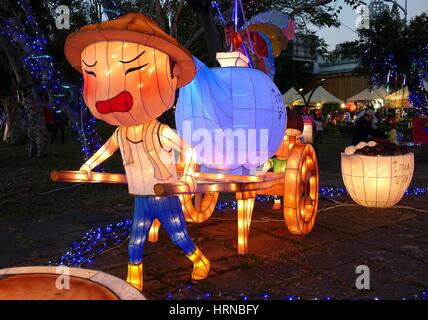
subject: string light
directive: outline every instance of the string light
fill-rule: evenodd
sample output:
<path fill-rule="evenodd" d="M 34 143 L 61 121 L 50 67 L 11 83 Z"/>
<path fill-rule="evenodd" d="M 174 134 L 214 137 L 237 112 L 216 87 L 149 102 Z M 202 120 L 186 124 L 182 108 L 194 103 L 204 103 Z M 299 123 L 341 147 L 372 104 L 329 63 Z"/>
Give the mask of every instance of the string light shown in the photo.
<path fill-rule="evenodd" d="M 286 295 L 272 297 L 267 292 L 250 294 L 242 293 L 238 294 L 231 292 L 220 290 L 222 291 L 214 291 L 201 293 L 197 288 L 193 288 L 186 284 L 172 292 L 171 292 L 166 295 L 166 299 L 170 300 L 175 299 L 179 300 L 183 298 L 184 291 L 186 291 L 185 298 L 190 300 L 213 299 L 217 299 L 220 297 L 235 300 L 241 300 L 245 301 L 252 300 L 286 300 L 290 301 L 307 300 L 320 300 L 331 301 L 341 298 L 334 298 L 333 296 L 327 295 L 321 297 L 308 295 L 306 296 L 292 295 L 288 294 Z M 412 295 L 397 298 L 401 300 L 428 300 L 428 296 L 427 291 L 424 289 Z M 362 297 L 361 300 L 384 300 L 381 296 L 375 296 L 371 298 Z M 358 296 L 351 299 L 354 300 L 359 300 Z M 187 289 L 191 289 L 191 292 L 187 292 Z M 391 298 L 386 298 L 384 299 L 388 300 Z M 195 294 L 192 297 L 191 293 Z"/>
<path fill-rule="evenodd" d="M 219 5 L 217 1 L 212 1 L 212 4 L 211 2 L 212 7 L 216 10 L 218 18 L 219 18 L 220 21 L 224 26 L 226 23 L 225 19 L 219 7 Z"/>
<path fill-rule="evenodd" d="M 48 107 L 54 113 L 59 114 L 63 112 L 63 106 L 69 104 L 64 89 L 70 89 L 70 86 L 64 84 L 60 72 L 55 68 L 53 58 L 47 52 L 47 39 L 39 33 L 37 23 L 33 17 L 31 6 L 27 3 L 22 3 L 22 7 L 26 15 L 23 25 L 16 24 L 10 19 L 0 18 L 0 33 L 17 45 L 25 55 L 24 63 L 33 78 L 40 83 L 41 88 L 45 89 L 52 98 Z M 86 110 L 81 98 L 79 98 L 78 110 L 71 110 L 71 114 L 83 114 L 87 115 L 80 122 L 76 121 L 72 121 L 72 129 L 77 135 L 85 159 L 87 159 L 101 147 L 100 139 L 95 129 L 95 118 L 87 114 Z"/>
<path fill-rule="evenodd" d="M 65 265 L 75 267 L 79 267 L 86 262 L 91 263 L 95 257 L 123 243 L 128 239 L 131 229 L 132 223 L 132 219 L 125 219 L 113 224 L 109 224 L 103 227 L 98 227 L 91 229 L 85 234 L 81 240 L 72 242 L 71 246 L 68 251 L 57 260 L 48 262 L 49 264 L 56 265 Z M 347 192 L 345 188 L 341 186 L 322 186 L 319 190 L 320 197 L 330 198 L 346 196 Z M 428 187 L 409 187 L 405 194 L 407 196 L 422 196 L 428 194 Z M 220 212 L 237 208 L 237 204 L 235 200 L 230 201 L 219 201 L 216 208 Z M 255 201 L 259 203 L 265 202 L 273 200 L 273 196 L 258 195 Z"/>
<path fill-rule="evenodd" d="M 427 63 L 428 65 L 428 45 L 426 45 L 421 56 L 413 59 L 410 69 L 409 94 L 409 101 L 415 109 L 426 112 L 428 111 L 428 93 L 425 89 L 424 84 L 424 78 L 428 70 Z"/>

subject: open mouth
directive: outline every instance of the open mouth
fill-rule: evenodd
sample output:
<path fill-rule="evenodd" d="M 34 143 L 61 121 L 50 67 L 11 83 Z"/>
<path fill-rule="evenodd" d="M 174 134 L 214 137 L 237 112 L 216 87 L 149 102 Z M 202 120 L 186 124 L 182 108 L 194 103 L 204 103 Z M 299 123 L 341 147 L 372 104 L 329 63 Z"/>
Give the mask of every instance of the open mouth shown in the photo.
<path fill-rule="evenodd" d="M 132 95 L 127 91 L 123 91 L 114 97 L 110 99 L 102 101 L 97 101 L 96 104 L 96 108 L 100 114 L 107 114 L 113 112 L 127 112 L 131 109 L 132 109 L 133 102 Z"/>

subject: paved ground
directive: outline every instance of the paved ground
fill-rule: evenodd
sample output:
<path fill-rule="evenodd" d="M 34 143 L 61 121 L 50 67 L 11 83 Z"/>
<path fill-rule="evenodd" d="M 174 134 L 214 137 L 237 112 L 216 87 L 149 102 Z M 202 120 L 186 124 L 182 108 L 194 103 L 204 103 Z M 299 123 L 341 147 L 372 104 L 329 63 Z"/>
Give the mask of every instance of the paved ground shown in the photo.
<path fill-rule="evenodd" d="M 219 298 L 239 299 L 246 295 L 250 298 L 261 298 L 265 294 L 274 299 L 286 298 L 290 295 L 306 298 L 324 298 L 328 296 L 338 299 L 355 298 L 411 298 L 428 288 L 428 214 L 400 207 L 385 210 L 367 209 L 353 205 L 334 208 L 336 204 L 327 200 L 320 200 L 320 208 L 333 208 L 320 212 L 313 232 L 305 237 L 290 235 L 284 223 L 282 213 L 271 211 L 271 203 L 257 203 L 254 212 L 249 241 L 249 255 L 237 256 L 236 213 L 232 210 L 216 212 L 210 220 L 200 225 L 189 225 L 189 233 L 212 262 L 212 270 L 208 279 L 197 283 L 190 282 L 191 264 L 180 251 L 172 246 L 166 234 L 161 230 L 159 243 L 147 245 L 145 255 L 145 294 L 148 298 L 159 299 L 169 297 L 178 298 Z M 95 212 L 79 210 L 76 204 L 76 209 L 38 219 L 21 219 L 17 217 L 0 218 L 0 267 L 43 264 L 62 255 L 73 240 L 79 240 L 89 228 L 108 224 L 131 216 L 132 207 L 120 205 L 108 209 L 102 208 Z M 96 258 L 84 267 L 99 269 L 123 278 L 126 274 L 127 252 L 125 245 Z M 321 184 L 340 185 L 340 156 L 333 156 L 327 147 L 320 153 Z M 355 290 L 355 267 L 364 263 L 370 268 L 371 290 Z M 418 161 L 413 185 L 428 186 L 428 165 Z M 428 196 L 406 197 L 399 205 L 427 210 Z M 70 194 L 70 201 L 78 201 L 72 197 L 74 190 L 67 190 Z M 338 201 L 353 203 L 346 196 Z"/>

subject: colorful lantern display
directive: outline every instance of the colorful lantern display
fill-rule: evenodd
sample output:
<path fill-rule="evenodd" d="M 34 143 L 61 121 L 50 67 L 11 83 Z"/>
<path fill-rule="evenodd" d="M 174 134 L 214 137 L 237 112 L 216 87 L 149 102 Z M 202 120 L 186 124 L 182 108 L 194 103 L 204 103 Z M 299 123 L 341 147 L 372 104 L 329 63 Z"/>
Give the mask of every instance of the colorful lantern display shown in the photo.
<path fill-rule="evenodd" d="M 292 148 L 297 144 L 301 145 L 301 139 L 303 128 L 303 118 L 297 113 L 291 110 L 287 109 L 287 128 L 282 142 L 280 146 L 275 153 L 275 156 L 265 163 L 263 170 L 265 172 L 270 169 L 275 173 L 285 173 L 287 166 L 287 161 L 290 155 Z M 277 210 L 281 209 L 281 201 L 279 197 L 275 195 L 274 200 L 273 210 Z"/>
<path fill-rule="evenodd" d="M 180 201 L 177 196 L 157 197 L 152 189 L 156 183 L 178 183 L 173 149 L 180 152 L 184 160 L 183 177 L 179 180 L 189 193 L 196 191 L 195 168 L 196 152 L 171 129 L 155 119 L 165 111 L 172 107 L 177 89 L 189 83 L 195 75 L 195 67 L 190 53 L 179 45 L 177 41 L 159 28 L 151 19 L 140 13 L 129 13 L 117 19 L 83 27 L 68 37 L 65 44 L 65 55 L 69 62 L 79 71 L 83 73 L 84 83 L 84 99 L 92 114 L 97 118 L 118 127 L 103 147 L 81 166 L 80 171 L 87 174 L 88 180 L 92 180 L 92 170 L 112 155 L 116 150 L 120 149 L 126 174 L 129 191 L 135 198 L 134 218 L 129 245 L 129 260 L 127 281 L 139 290 L 143 289 L 143 248 L 146 240 L 155 241 L 160 225 L 165 228 L 174 244 L 181 248 L 193 264 L 192 278 L 196 280 L 203 279 L 208 275 L 210 264 L 188 235 Z"/>
<path fill-rule="evenodd" d="M 304 129 L 302 133 L 302 137 L 303 137 L 305 143 L 312 143 L 313 141 L 313 120 L 311 116 L 305 116 L 303 117 L 304 125 Z"/>
<path fill-rule="evenodd" d="M 357 154 L 355 152 L 359 149 L 377 145 L 373 142 L 369 142 L 368 146 L 364 143 L 356 146 L 351 146 L 345 149 L 345 152 L 341 154 L 341 164 L 342 176 L 345 186 L 351 197 L 357 203 L 366 207 L 387 208 L 393 206 L 401 200 L 412 179 L 414 168 L 414 157 L 413 153 L 409 153 L 401 155 L 375 155 L 377 156 Z"/>
<path fill-rule="evenodd" d="M 195 78 L 190 84 L 180 89 L 180 93 L 175 114 L 178 133 L 198 150 L 198 159 L 203 166 L 202 171 L 219 171 L 237 174 L 248 174 L 253 169 L 266 162 L 274 153 L 282 141 L 286 125 L 286 114 L 280 92 L 270 78 L 260 71 L 255 69 L 239 67 L 208 68 L 201 62 L 194 57 L 197 73 Z"/>
<path fill-rule="evenodd" d="M 144 296 L 124 281 L 106 273 L 99 271 L 86 269 L 61 266 L 56 267 L 52 266 L 27 266 L 25 267 L 20 267 L 0 269 L 0 300 L 147 300 Z"/>

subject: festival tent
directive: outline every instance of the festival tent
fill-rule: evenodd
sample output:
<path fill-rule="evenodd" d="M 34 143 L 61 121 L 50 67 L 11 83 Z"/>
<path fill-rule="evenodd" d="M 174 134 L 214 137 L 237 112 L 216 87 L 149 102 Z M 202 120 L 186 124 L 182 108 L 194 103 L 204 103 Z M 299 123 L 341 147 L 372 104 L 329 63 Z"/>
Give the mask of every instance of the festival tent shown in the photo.
<path fill-rule="evenodd" d="M 345 102 L 329 92 L 323 87 L 319 86 L 313 93 L 311 97 L 310 101 L 308 101 L 310 94 L 311 96 L 311 92 L 310 92 L 305 95 L 305 99 L 309 102 L 310 105 L 317 105 L 321 106 L 324 104 L 342 104 Z M 304 104 L 303 100 L 301 99 L 300 99 L 293 104 Z"/>
<path fill-rule="evenodd" d="M 292 105 L 294 101 L 301 99 L 301 95 L 298 92 L 294 87 L 291 87 L 289 90 L 282 95 L 283 100 L 285 105 Z"/>
<path fill-rule="evenodd" d="M 407 86 L 390 94 L 385 97 L 384 96 L 385 106 L 388 108 L 394 109 L 399 108 L 407 108 L 411 107 L 411 105 L 408 99 L 409 95 L 409 91 Z"/>
<path fill-rule="evenodd" d="M 385 89 L 381 88 L 372 92 L 368 89 L 366 89 L 351 97 L 347 99 L 347 103 L 352 102 L 362 101 L 366 101 L 383 100 L 386 95 L 387 97 L 388 93 Z"/>

